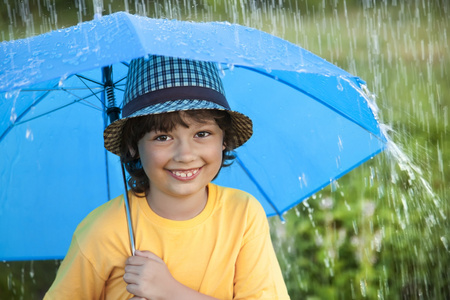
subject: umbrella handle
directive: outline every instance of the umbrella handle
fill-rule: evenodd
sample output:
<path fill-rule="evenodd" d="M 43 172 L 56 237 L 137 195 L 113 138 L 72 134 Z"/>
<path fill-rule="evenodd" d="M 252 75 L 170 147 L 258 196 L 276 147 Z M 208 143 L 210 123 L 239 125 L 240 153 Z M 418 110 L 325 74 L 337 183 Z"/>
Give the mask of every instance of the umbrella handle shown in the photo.
<path fill-rule="evenodd" d="M 130 212 L 129 199 L 127 185 L 125 171 L 124 166 L 121 162 L 121 166 L 124 183 L 125 191 L 124 195 L 125 195 L 124 201 L 125 205 L 127 220 L 128 224 L 129 236 L 130 240 L 131 250 L 133 257 L 135 254 L 135 247 L 134 234 L 132 224 L 131 214 Z"/>

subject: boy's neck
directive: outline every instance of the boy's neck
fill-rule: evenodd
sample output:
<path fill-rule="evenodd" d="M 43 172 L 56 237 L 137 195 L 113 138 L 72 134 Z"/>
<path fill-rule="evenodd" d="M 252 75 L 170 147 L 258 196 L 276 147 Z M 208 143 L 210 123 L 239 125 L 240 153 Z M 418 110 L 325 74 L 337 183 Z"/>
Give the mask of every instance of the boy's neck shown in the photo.
<path fill-rule="evenodd" d="M 208 196 L 208 189 L 206 186 L 205 189 L 196 194 L 185 197 L 175 197 L 165 194 L 155 194 L 150 191 L 147 196 L 147 202 L 153 212 L 163 218 L 171 220 L 182 221 L 192 219 L 201 213 L 207 204 Z"/>

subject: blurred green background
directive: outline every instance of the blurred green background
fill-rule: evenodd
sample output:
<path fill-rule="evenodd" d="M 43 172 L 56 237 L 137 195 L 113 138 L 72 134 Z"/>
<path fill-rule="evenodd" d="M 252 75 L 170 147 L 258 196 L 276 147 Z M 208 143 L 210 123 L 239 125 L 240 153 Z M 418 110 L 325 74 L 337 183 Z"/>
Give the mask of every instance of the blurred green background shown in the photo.
<path fill-rule="evenodd" d="M 450 152 L 449 124 L 450 84 L 449 27 L 450 4 L 445 0 L 267 0 L 172 0 L 160 1 L 138 0 L 104 0 L 102 14 L 108 14 L 119 10 L 151 17 L 200 21 L 228 21 L 264 30 L 301 46 L 365 80 L 379 107 L 379 116 L 393 141 L 387 151 L 351 172 L 287 213 L 285 224 L 276 218 L 270 218 L 273 239 L 291 299 L 450 299 L 450 210 L 449 206 Z M 0 3 L 0 39 L 4 41 L 22 38 L 70 26 L 94 18 L 93 0 L 5 0 Z M 59 261 L 0 262 L 0 299 L 41 299 L 54 278 Z"/>

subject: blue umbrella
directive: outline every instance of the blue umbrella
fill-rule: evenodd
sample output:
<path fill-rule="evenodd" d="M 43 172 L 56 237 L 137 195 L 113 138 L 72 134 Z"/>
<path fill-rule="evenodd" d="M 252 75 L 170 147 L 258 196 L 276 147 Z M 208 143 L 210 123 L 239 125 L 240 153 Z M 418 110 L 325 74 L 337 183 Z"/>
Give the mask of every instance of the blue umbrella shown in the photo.
<path fill-rule="evenodd" d="M 118 158 L 103 149 L 102 131 L 108 122 L 107 112 L 114 114 L 120 108 L 128 62 L 133 58 L 154 54 L 217 62 L 222 73 L 228 100 L 232 108 L 250 116 L 254 123 L 254 135 L 248 143 L 237 149 L 237 160 L 231 167 L 223 169 L 216 183 L 245 190 L 260 200 L 268 216 L 279 215 L 383 150 L 387 143 L 376 117 L 376 111 L 369 98 L 363 81 L 319 57 L 291 43 L 255 29 L 227 23 L 200 23 L 145 18 L 120 12 L 64 29 L 25 39 L 0 43 L 0 237 L 0 260 L 61 259 L 67 251 L 74 228 L 89 211 L 125 191 Z"/>

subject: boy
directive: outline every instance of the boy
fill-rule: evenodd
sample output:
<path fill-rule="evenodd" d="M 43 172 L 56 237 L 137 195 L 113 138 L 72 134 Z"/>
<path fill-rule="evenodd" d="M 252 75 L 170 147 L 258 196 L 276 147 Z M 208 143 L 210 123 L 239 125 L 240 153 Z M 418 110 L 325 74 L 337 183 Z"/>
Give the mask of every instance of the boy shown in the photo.
<path fill-rule="evenodd" d="M 134 299 L 289 299 L 270 239 L 268 223 L 263 208 L 251 195 L 235 189 L 220 187 L 211 182 L 232 157 L 231 151 L 246 142 L 252 134 L 252 122 L 248 117 L 229 108 L 215 64 L 211 63 L 160 56 L 133 60 L 130 64 L 121 120 L 115 121 L 106 128 L 104 134 L 106 149 L 120 156 L 129 174 L 131 218 L 137 250 L 134 256 L 130 250 L 123 196 L 114 199 L 96 209 L 81 222 L 74 234 L 72 244 L 45 299 L 127 299 L 135 295 Z"/>

